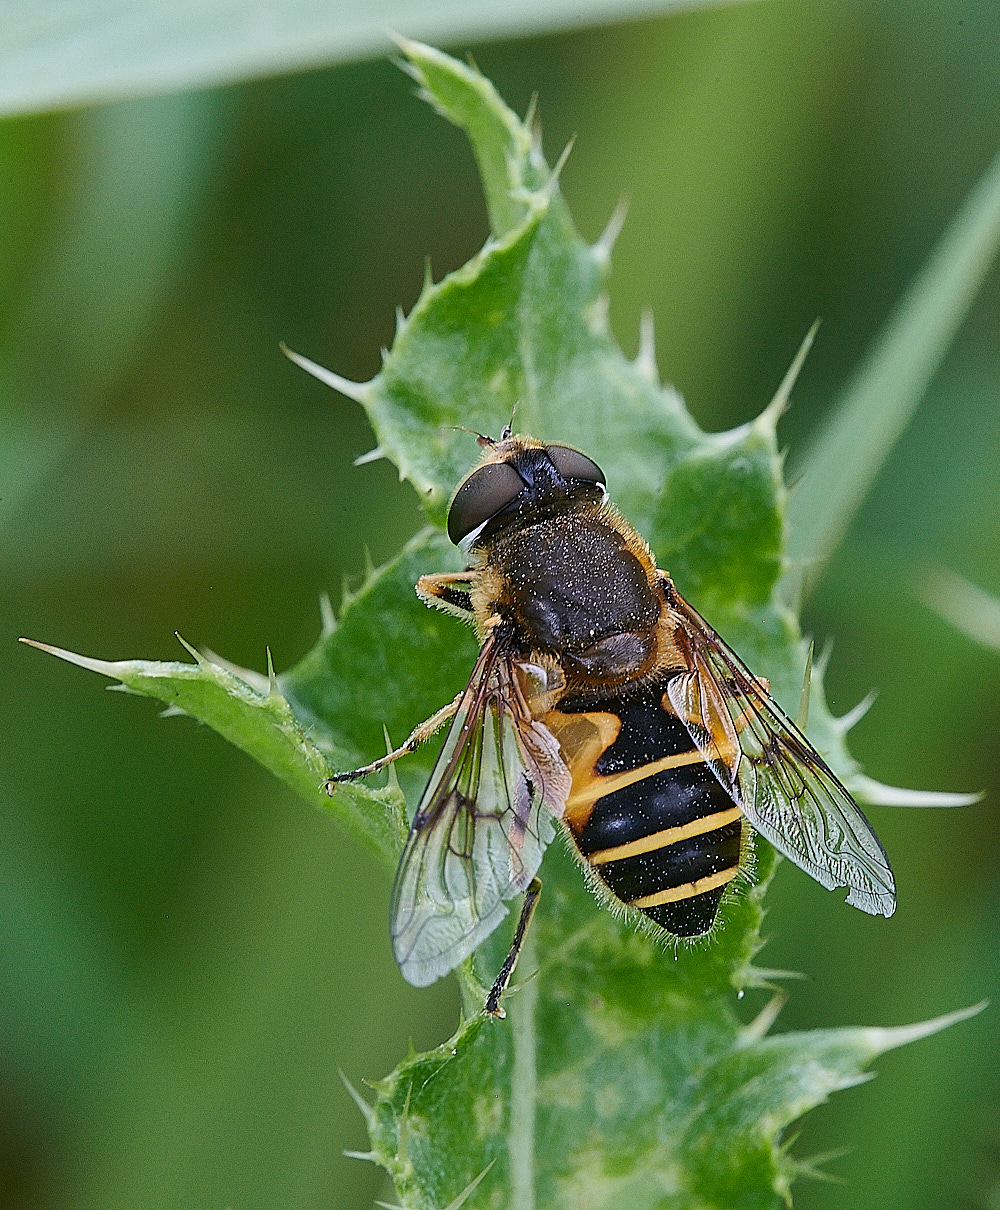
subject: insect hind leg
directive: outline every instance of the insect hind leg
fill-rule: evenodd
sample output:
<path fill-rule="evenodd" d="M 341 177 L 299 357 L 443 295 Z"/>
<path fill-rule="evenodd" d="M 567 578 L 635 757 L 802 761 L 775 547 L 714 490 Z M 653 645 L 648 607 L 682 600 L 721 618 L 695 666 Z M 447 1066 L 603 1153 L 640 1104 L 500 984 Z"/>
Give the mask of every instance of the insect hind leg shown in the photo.
<path fill-rule="evenodd" d="M 528 929 L 535 911 L 542 888 L 541 880 L 536 877 L 530 881 L 525 894 L 525 899 L 510 950 L 487 997 L 484 1010 L 487 1015 L 499 1019 L 504 1018 L 506 1014 L 499 1002 L 507 989 Z"/>
<path fill-rule="evenodd" d="M 402 745 L 379 759 L 359 768 L 334 774 L 324 784 L 327 793 L 333 795 L 338 784 L 356 780 L 378 772 L 414 750 L 427 740 L 446 722 L 455 715 L 463 693 L 459 693 L 453 700 L 415 728 Z"/>

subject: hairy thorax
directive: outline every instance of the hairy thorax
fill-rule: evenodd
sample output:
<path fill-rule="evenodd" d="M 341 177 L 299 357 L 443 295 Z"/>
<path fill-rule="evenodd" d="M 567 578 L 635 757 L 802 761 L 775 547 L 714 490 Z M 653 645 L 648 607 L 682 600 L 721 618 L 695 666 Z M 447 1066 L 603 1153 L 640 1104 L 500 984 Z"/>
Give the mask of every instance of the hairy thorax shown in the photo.
<path fill-rule="evenodd" d="M 570 682 L 581 687 L 635 679 L 652 667 L 657 658 L 657 630 L 663 604 L 652 559 L 640 537 L 609 508 L 596 508 L 552 514 L 498 536 L 489 552 L 482 573 L 485 607 L 514 630 L 515 644 L 525 652 L 551 652 L 563 666 Z"/>

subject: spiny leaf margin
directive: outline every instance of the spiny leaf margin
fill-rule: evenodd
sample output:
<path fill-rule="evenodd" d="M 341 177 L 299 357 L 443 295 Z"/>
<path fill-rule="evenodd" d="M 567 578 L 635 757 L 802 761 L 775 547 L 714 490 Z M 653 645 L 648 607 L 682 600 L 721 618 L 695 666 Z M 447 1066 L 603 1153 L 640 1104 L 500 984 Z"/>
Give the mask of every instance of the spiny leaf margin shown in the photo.
<path fill-rule="evenodd" d="M 452 1203 L 496 1160 L 470 1205 L 513 1205 L 579 1206 L 582 1190 L 637 1208 L 731 1206 L 735 1189 L 749 1205 L 778 1206 L 801 1167 L 779 1143 L 783 1127 L 834 1088 L 851 1081 L 878 1050 L 851 1044 L 850 1031 L 765 1038 L 736 1017 L 733 993 L 765 979 L 752 965 L 774 853 L 760 843 L 754 885 L 726 900 L 713 938 L 664 953 L 652 939 L 596 909 L 576 865 L 557 847 L 545 859 L 546 890 L 533 936 L 543 975 L 511 996 L 509 1027 L 477 1016 L 483 995 L 472 963 L 459 973 L 468 1019 L 450 1043 L 426 1056 L 414 1055 L 377 1087 L 372 1156 L 390 1170 L 407 1205 L 431 1208 Z M 675 393 L 657 385 L 650 340 L 632 364 L 623 357 L 608 329 L 603 291 L 615 226 L 592 248 L 579 238 L 536 141 L 474 71 L 427 47 L 404 46 L 426 92 L 475 139 L 493 194 L 515 181 L 508 206 L 491 198 L 495 234 L 471 264 L 437 284 L 428 283 L 375 380 L 357 385 L 295 358 L 366 407 L 383 454 L 418 488 L 432 522 L 441 525 L 449 493 L 470 462 L 471 445 L 451 425 L 496 432 L 518 405 L 518 428 L 579 445 L 603 464 L 617 499 L 688 594 L 795 713 L 806 656 L 794 616 L 775 597 L 783 562 L 785 492 L 775 434 L 780 404 L 730 434 L 703 434 Z M 95 661 L 55 652 L 206 720 L 315 802 L 326 770 L 376 755 L 377 723 L 391 713 L 395 731 L 417 722 L 447 698 L 460 666 L 471 667 L 471 636 L 454 620 L 422 610 L 410 591 L 417 574 L 452 567 L 457 556 L 438 535 L 423 534 L 349 600 L 336 627 L 327 626 L 315 650 L 279 681 L 263 684 L 204 655 L 193 665 Z M 404 830 L 401 796 L 393 781 L 382 791 L 343 786 L 332 804 L 348 827 L 384 856 L 397 854 Z M 836 770 L 857 778 L 838 725 L 822 704 L 821 666 L 811 691 L 810 734 Z M 485 978 L 495 970 L 507 939 L 500 933 L 476 957 Z M 411 632 L 421 636 L 404 659 L 397 646 Z M 426 675 L 450 647 L 460 658 Z M 493 111 L 477 126 L 477 104 Z"/>
<path fill-rule="evenodd" d="M 400 853 L 407 830 L 403 795 L 395 784 L 376 791 L 363 785 L 348 785 L 332 800 L 322 786 L 350 749 L 330 749 L 337 763 L 333 766 L 295 714 L 272 674 L 267 678 L 209 657 L 180 640 L 196 658 L 196 662 L 129 660 L 107 661 L 84 656 L 34 640 L 22 639 L 24 643 L 118 682 L 112 688 L 162 701 L 168 708 L 165 714 L 184 714 L 206 724 L 263 765 L 307 801 L 329 812 L 372 852 L 390 866 Z"/>
<path fill-rule="evenodd" d="M 407 1206 L 432 1209 L 462 1193 L 489 1162 L 496 1165 L 475 1205 L 526 1207 L 715 1207 L 786 1204 L 793 1179 L 809 1170 L 779 1142 L 784 1127 L 831 1092 L 858 1082 L 876 1054 L 962 1018 L 960 1014 L 905 1031 L 843 1030 L 764 1037 L 766 1029 L 740 1026 L 732 991 L 761 982 L 750 961 L 760 944 L 761 902 L 776 857 L 759 843 L 755 885 L 723 905 L 720 928 L 708 944 L 676 947 L 671 964 L 648 936 L 623 929 L 608 913 L 593 913 L 574 863 L 550 853 L 533 941 L 541 957 L 541 976 L 510 999 L 510 1029 L 477 1015 L 482 993 L 470 971 L 461 977 L 469 1017 L 445 1046 L 410 1058 L 375 1087 L 371 1158 L 387 1168 Z M 603 287 L 614 231 L 590 248 L 578 237 L 532 133 L 495 109 L 499 98 L 475 70 L 409 42 L 403 46 L 423 93 L 471 138 L 482 171 L 495 233 L 477 258 L 439 284 L 429 281 L 377 376 L 368 384 L 346 384 L 373 424 L 378 447 L 418 489 L 431 521 L 442 523 L 445 501 L 470 459 L 452 425 L 496 433 L 517 405 L 517 429 L 577 444 L 604 465 L 616 496 L 683 589 L 746 656 L 791 711 L 801 697 L 809 704 L 810 733 L 835 769 L 862 791 L 874 787 L 848 756 L 843 737 L 862 711 L 835 720 L 822 699 L 823 660 L 810 680 L 811 657 L 776 589 L 784 568 L 785 490 L 775 431 L 793 376 L 756 421 L 725 434 L 702 434 L 675 393 L 658 386 L 649 339 L 635 363 L 626 362 L 608 330 Z M 499 936 L 479 951 L 484 974 L 496 968 L 505 940 Z M 506 210 L 492 192 L 500 181 L 521 181 Z"/>

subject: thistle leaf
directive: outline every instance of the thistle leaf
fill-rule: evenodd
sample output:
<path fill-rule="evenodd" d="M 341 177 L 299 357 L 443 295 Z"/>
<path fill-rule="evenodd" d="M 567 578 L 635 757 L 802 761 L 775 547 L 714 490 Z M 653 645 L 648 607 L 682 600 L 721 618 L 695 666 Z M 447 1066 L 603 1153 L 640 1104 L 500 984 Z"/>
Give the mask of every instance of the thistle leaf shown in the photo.
<path fill-rule="evenodd" d="M 404 1205 L 429 1209 L 450 1203 L 492 1162 L 477 1206 L 716 1207 L 780 1205 L 803 1167 L 780 1141 L 784 1127 L 833 1092 L 864 1080 L 864 1069 L 879 1053 L 959 1020 L 965 1013 L 901 1030 L 838 1030 L 767 1037 L 768 1012 L 744 1028 L 735 1012 L 736 992 L 766 979 L 750 963 L 760 944 L 761 902 L 776 856 L 759 842 L 754 884 L 722 905 L 721 926 L 709 942 L 669 952 L 590 902 L 579 871 L 564 854 L 549 852 L 543 872 L 547 886 L 520 966 L 530 979 L 508 997 L 508 1022 L 484 1019 L 478 986 L 496 971 L 507 938 L 495 937 L 477 954 L 478 973 L 461 979 L 468 1017 L 445 1046 L 407 1059 L 377 1089 L 371 1152 L 392 1175 Z M 361 397 L 382 451 L 419 490 L 430 518 L 440 524 L 445 502 L 474 451 L 452 425 L 498 433 L 516 405 L 517 429 L 580 445 L 604 467 L 615 498 L 652 544 L 661 564 L 755 668 L 770 677 L 778 699 L 809 718 L 811 736 L 836 770 L 863 790 L 871 788 L 843 745 L 847 727 L 829 713 L 823 697 L 823 660 L 816 664 L 776 591 L 784 566 L 785 490 L 775 432 L 802 355 L 758 420 L 726 434 L 702 434 L 674 392 L 660 388 L 645 359 L 627 363 L 606 329 L 602 292 L 608 252 L 578 238 L 555 186 L 538 162 L 538 150 L 474 70 L 408 42 L 413 72 L 438 108 L 468 132 L 482 170 L 496 235 L 466 268 L 425 290 L 378 374 Z M 498 180 L 512 191 L 508 209 L 496 195 Z"/>
<path fill-rule="evenodd" d="M 205 723 L 291 786 L 300 796 L 334 815 L 342 824 L 378 856 L 391 863 L 400 850 L 405 833 L 405 816 L 400 792 L 380 791 L 359 785 L 343 786 L 332 800 L 324 793 L 323 784 L 333 771 L 326 757 L 293 712 L 285 696 L 276 689 L 262 692 L 181 640 L 196 658 L 195 663 L 135 660 L 108 661 L 91 658 L 27 638 L 21 641 L 84 668 L 116 680 L 114 688 L 166 702 L 169 715 L 184 714 Z M 333 748 L 333 732 L 326 733 L 333 753 L 344 750 Z"/>
<path fill-rule="evenodd" d="M 729 892 L 711 937 L 670 948 L 594 901 L 577 864 L 555 844 L 541 869 L 545 888 L 501 1022 L 482 1016 L 483 997 L 509 942 L 509 928 L 500 928 L 458 972 L 465 1017 L 450 1041 L 424 1054 L 412 1053 L 374 1088 L 376 1103 L 362 1110 L 369 1124 L 371 1157 L 392 1175 L 401 1204 L 411 1210 L 472 1207 L 717 1210 L 787 1205 L 791 1183 L 810 1166 L 790 1156 L 784 1128 L 832 1092 L 859 1083 L 878 1054 L 963 1019 L 973 1009 L 900 1030 L 848 1029 L 771 1035 L 777 1000 L 746 1026 L 736 1010 L 740 995 L 779 976 L 755 967 L 766 888 L 778 858 L 759 840 L 743 884 Z M 589 247 L 577 234 L 533 131 L 510 112 L 480 73 L 429 48 L 403 42 L 412 73 L 437 109 L 467 130 L 483 174 L 494 234 L 468 265 L 435 284 L 428 281 L 375 379 L 354 385 L 296 355 L 294 359 L 366 408 L 379 450 L 414 485 L 434 526 L 443 525 L 448 497 L 477 453 L 466 429 L 497 434 L 515 410 L 518 430 L 580 446 L 603 466 L 613 496 L 685 592 L 761 676 L 790 713 L 807 713 L 811 739 L 848 784 L 873 792 L 844 746 L 848 720 L 833 719 L 823 699 L 824 659 L 815 662 L 777 588 L 784 569 L 786 492 L 775 432 L 798 362 L 756 421 L 722 434 L 703 434 L 676 393 L 656 384 L 649 335 L 637 362 L 626 361 L 607 327 L 605 289 L 610 240 Z M 253 685 L 196 650 L 196 664 L 103 663 L 54 651 L 208 722 L 315 802 L 330 768 L 344 769 L 382 754 L 385 727 L 395 743 L 460 689 L 475 660 L 474 637 L 457 619 L 423 608 L 412 591 L 419 574 L 460 568 L 460 555 L 430 529 L 346 598 L 338 619 L 325 612 L 318 645 L 293 670 Z M 341 786 L 329 809 L 389 861 L 398 853 L 404 829 L 399 790 L 392 781 L 384 790 Z M 400 784 L 413 803 L 434 755 L 428 750 L 399 763 Z"/>

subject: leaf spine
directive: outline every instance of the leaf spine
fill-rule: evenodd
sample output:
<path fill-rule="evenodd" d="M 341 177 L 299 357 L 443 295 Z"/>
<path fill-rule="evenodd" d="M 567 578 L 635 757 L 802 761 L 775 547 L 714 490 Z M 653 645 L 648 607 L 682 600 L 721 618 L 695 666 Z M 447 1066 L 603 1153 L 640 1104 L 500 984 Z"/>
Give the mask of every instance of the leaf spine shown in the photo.
<path fill-rule="evenodd" d="M 835 725 L 842 734 L 846 734 L 867 714 L 878 695 L 878 690 L 873 689 L 851 709 L 834 720 Z"/>
<path fill-rule="evenodd" d="M 595 257 L 601 264 L 606 266 L 610 261 L 612 252 L 626 220 L 629 207 L 628 199 L 622 198 L 614 208 L 602 233 L 596 242 L 592 246 L 592 251 Z"/>
<path fill-rule="evenodd" d="M 656 386 L 660 386 L 655 347 L 655 323 L 652 311 L 648 308 L 643 311 L 640 319 L 638 352 L 634 363 L 640 375 L 647 381 Z"/>
<path fill-rule="evenodd" d="M 307 358 L 295 352 L 282 343 L 279 347 L 289 359 L 320 381 L 358 403 L 363 403 L 367 400 L 370 384 L 353 382 L 313 362 Z"/>
<path fill-rule="evenodd" d="M 184 639 L 179 632 L 175 631 L 175 636 L 181 644 L 195 659 L 198 665 L 205 669 L 212 667 L 211 661 L 207 659 L 205 655 Z"/>
<path fill-rule="evenodd" d="M 331 599 L 328 593 L 322 592 L 319 598 L 319 607 L 321 622 L 321 632 L 323 637 L 327 637 L 335 632 L 338 623 L 333 608 Z"/>
<path fill-rule="evenodd" d="M 755 428 L 773 432 L 779 419 L 787 409 L 790 395 L 806 358 L 812 346 L 821 321 L 817 319 L 808 331 L 772 400 L 752 424 Z"/>
<path fill-rule="evenodd" d="M 375 1110 L 362 1096 L 349 1080 L 344 1072 L 338 1069 L 338 1073 L 344 1086 L 362 1114 L 369 1128 L 374 1128 L 376 1121 Z"/>

